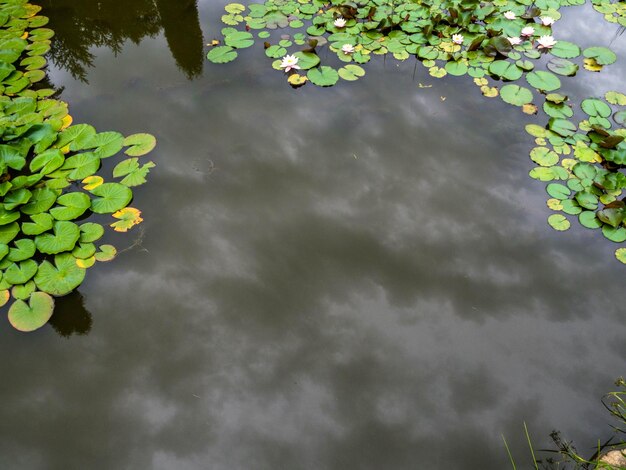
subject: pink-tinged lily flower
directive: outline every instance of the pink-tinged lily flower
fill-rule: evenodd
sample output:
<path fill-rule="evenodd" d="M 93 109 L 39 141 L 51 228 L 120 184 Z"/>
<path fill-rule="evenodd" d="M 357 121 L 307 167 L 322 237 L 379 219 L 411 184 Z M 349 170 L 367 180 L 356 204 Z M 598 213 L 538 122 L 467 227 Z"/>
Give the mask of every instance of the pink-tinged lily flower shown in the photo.
<path fill-rule="evenodd" d="M 346 20 L 342 17 L 338 17 L 340 18 L 335 19 L 333 25 L 338 28 L 342 28 L 346 26 Z"/>
<path fill-rule="evenodd" d="M 353 45 L 349 44 L 344 44 L 341 49 L 344 54 L 349 55 L 353 53 L 354 53 L 355 49 Z"/>
<path fill-rule="evenodd" d="M 508 11 L 504 13 L 504 17 L 507 19 L 512 20 L 516 19 L 517 17 L 515 13 L 511 11 Z"/>
<path fill-rule="evenodd" d="M 507 39 L 511 45 L 516 46 L 514 45 L 518 45 L 522 43 L 522 39 L 519 37 L 508 37 Z"/>
<path fill-rule="evenodd" d="M 540 22 L 541 20 L 542 25 L 546 26 L 550 26 L 555 23 L 555 21 L 552 17 L 546 16 L 544 17 L 540 17 Z"/>
<path fill-rule="evenodd" d="M 528 27 L 524 27 L 521 31 L 521 35 L 526 37 L 530 37 L 531 36 L 535 33 L 535 29 L 531 26 L 526 26 Z"/>
<path fill-rule="evenodd" d="M 295 55 L 285 55 L 287 56 L 283 57 L 281 62 L 280 67 L 283 68 L 286 73 L 292 70 L 295 70 L 300 69 L 300 66 L 298 65 L 297 64 L 299 60 Z"/>
<path fill-rule="evenodd" d="M 453 35 L 452 36 L 452 42 L 456 44 L 461 45 L 463 44 L 464 39 L 463 35 L 459 34 L 455 34 Z"/>
<path fill-rule="evenodd" d="M 537 40 L 538 44 L 538 48 L 543 49 L 551 49 L 557 42 L 552 36 L 548 35 L 543 35 L 545 36 L 542 36 Z"/>

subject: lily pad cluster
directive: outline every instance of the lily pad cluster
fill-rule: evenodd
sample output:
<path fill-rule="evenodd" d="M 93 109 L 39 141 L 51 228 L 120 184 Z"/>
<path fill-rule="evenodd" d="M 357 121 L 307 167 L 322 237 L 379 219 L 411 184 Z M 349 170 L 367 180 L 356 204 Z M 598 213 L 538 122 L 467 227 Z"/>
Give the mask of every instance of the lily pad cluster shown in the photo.
<path fill-rule="evenodd" d="M 358 1 L 326 0 L 266 0 L 262 3 L 228 4 L 222 20 L 228 26 L 221 31 L 223 39 L 214 39 L 207 57 L 213 63 L 226 63 L 236 59 L 240 51 L 262 39 L 266 56 L 273 60 L 272 67 L 283 72 L 292 86 L 299 87 L 309 82 L 318 86 L 333 86 L 341 80 L 354 81 L 366 75 L 363 66 L 375 55 L 391 55 L 397 60 L 417 59 L 436 77 L 470 75 L 485 97 L 497 97 L 531 115 L 543 112 L 549 119 L 547 126 L 531 125 L 526 128 L 538 140 L 530 156 L 538 164 L 530 176 L 543 181 L 563 181 L 548 184 L 549 206 L 560 213 L 549 217 L 549 225 L 558 230 L 566 230 L 570 225 L 567 215 L 576 216 L 585 227 L 601 229 L 605 237 L 614 242 L 626 242 L 626 206 L 620 198 L 626 183 L 626 177 L 621 170 L 626 167 L 625 143 L 626 97 L 619 92 L 609 92 L 604 99 L 591 98 L 581 101 L 580 110 L 588 117 L 576 125 L 572 120 L 576 107 L 560 92 L 562 78 L 575 76 L 581 67 L 590 72 L 599 72 L 616 61 L 616 55 L 607 47 L 595 46 L 582 50 L 577 44 L 553 38 L 552 25 L 561 18 L 560 7 L 585 4 L 585 0 L 362 0 Z M 610 22 L 625 25 L 626 7 L 623 1 L 592 0 L 593 7 Z M 333 53 L 324 65 L 318 52 L 325 47 Z M 620 247 L 615 256 L 626 262 L 626 249 Z M 613 123 L 621 127 L 612 130 Z"/>
<path fill-rule="evenodd" d="M 37 15 L 41 8 L 22 0 L 3 0 L 0 9 L 0 307 L 12 300 L 8 313 L 9 322 L 20 331 L 33 331 L 45 325 L 53 313 L 55 296 L 63 296 L 77 288 L 85 278 L 86 270 L 98 261 L 109 261 L 115 257 L 116 248 L 108 244 L 96 245 L 104 234 L 103 216 L 112 216 L 111 228 L 124 232 L 141 221 L 140 211 L 128 206 L 133 197 L 132 187 L 142 184 L 154 163 L 140 163 L 138 158 L 150 152 L 157 142 L 150 134 L 137 134 L 127 137 L 117 132 L 98 132 L 88 124 L 73 125 L 67 104 L 54 98 L 55 90 L 40 85 L 45 77 L 46 60 L 43 56 L 49 49 L 53 31 L 46 28 L 47 18 Z M 114 166 L 112 177 L 106 182 L 101 170 L 103 161 L 114 157 L 123 150 L 127 157 Z"/>
<path fill-rule="evenodd" d="M 526 126 L 526 131 L 535 138 L 536 146 L 530 151 L 530 157 L 538 166 L 529 172 L 531 177 L 549 183 L 546 190 L 550 198 L 547 202 L 548 207 L 556 212 L 547 219 L 554 229 L 561 231 L 569 229 L 571 225 L 569 218 L 575 217 L 584 227 L 600 230 L 607 239 L 617 243 L 626 242 L 626 204 L 623 199 L 626 186 L 626 175 L 622 171 L 626 166 L 626 95 L 611 90 L 602 98 L 589 98 L 582 101 L 580 108 L 587 117 L 576 125 L 570 119 L 575 111 L 567 105 L 567 98 L 557 94 L 546 95 L 547 112 L 553 116 L 546 127 L 530 124 Z M 626 263 L 626 249 L 621 248 L 616 251 L 616 258 Z"/>

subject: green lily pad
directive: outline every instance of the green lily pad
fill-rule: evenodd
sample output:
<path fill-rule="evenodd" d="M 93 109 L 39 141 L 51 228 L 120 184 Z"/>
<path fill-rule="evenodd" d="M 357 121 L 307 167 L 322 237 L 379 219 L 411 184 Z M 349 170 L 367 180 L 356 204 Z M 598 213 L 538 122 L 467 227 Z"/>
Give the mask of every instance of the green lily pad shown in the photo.
<path fill-rule="evenodd" d="M 124 139 L 123 144 L 127 148 L 124 153 L 132 157 L 137 157 L 145 155 L 152 151 L 156 145 L 156 139 L 153 135 L 145 133 L 139 133 L 128 136 Z"/>
<path fill-rule="evenodd" d="M 548 62 L 547 67 L 549 70 L 557 74 L 565 76 L 574 76 L 577 72 L 580 67 L 576 64 L 566 59 L 554 58 Z"/>
<path fill-rule="evenodd" d="M 54 257 L 54 265 L 48 261 L 45 261 L 40 265 L 34 280 L 38 288 L 43 291 L 54 296 L 61 296 L 69 294 L 83 282 L 86 270 L 79 267 L 76 263 L 76 258 L 69 253 L 64 253 Z"/>
<path fill-rule="evenodd" d="M 566 217 L 560 214 L 554 214 L 548 217 L 548 221 L 549 225 L 553 228 L 558 231 L 564 231 L 569 229 L 571 225 L 569 221 Z"/>
<path fill-rule="evenodd" d="M 553 91 L 558 89 L 561 87 L 561 83 L 557 76 L 549 72 L 543 71 L 535 71 L 527 74 L 526 79 L 529 84 L 539 90 L 544 91 Z"/>
<path fill-rule="evenodd" d="M 46 188 L 38 188 L 33 191 L 29 203 L 20 208 L 21 212 L 27 215 L 34 215 L 48 211 L 54 204 L 57 198 L 57 193 L 53 190 Z"/>
<path fill-rule="evenodd" d="M 523 70 L 513 63 L 504 60 L 500 60 L 491 63 L 489 67 L 489 72 L 493 75 L 495 75 L 504 79 L 512 81 L 519 79 L 523 74 Z"/>
<path fill-rule="evenodd" d="M 110 261 L 114 259 L 117 253 L 117 251 L 115 247 L 111 245 L 102 245 L 99 247 L 101 251 L 96 253 L 95 256 L 96 260 L 100 262 L 106 262 Z"/>
<path fill-rule="evenodd" d="M 36 284 L 32 280 L 22 285 L 16 285 L 11 288 L 11 294 L 14 299 L 22 300 L 26 300 L 30 297 L 32 293 L 36 291 Z"/>
<path fill-rule="evenodd" d="M 71 251 L 74 247 L 80 236 L 80 231 L 78 227 L 75 223 L 67 221 L 56 221 L 53 226 L 53 230 L 54 234 L 47 233 L 36 236 L 35 241 L 37 248 L 41 253 L 48 254 L 55 254 L 67 251 Z"/>
<path fill-rule="evenodd" d="M 593 211 L 584 211 L 579 214 L 578 218 L 580 223 L 585 227 L 591 229 L 597 229 L 603 226 L 602 222 L 596 217 L 596 213 Z"/>
<path fill-rule="evenodd" d="M 604 102 L 600 100 L 591 98 L 582 100 L 581 107 L 586 114 L 593 117 L 599 116 L 605 118 L 611 116 L 612 112 L 611 108 Z"/>
<path fill-rule="evenodd" d="M 609 65 L 614 63 L 618 59 L 614 52 L 609 49 L 605 47 L 591 47 L 584 50 L 583 53 L 584 57 L 594 59 L 597 64 L 602 65 Z"/>
<path fill-rule="evenodd" d="M 91 210 L 97 214 L 111 213 L 115 212 L 127 206 L 132 198 L 132 192 L 128 187 L 118 183 L 105 183 L 89 191 L 94 195 L 99 197 L 91 201 Z"/>
<path fill-rule="evenodd" d="M 15 262 L 23 261 L 31 258 L 35 254 L 36 248 L 35 244 L 32 240 L 28 239 L 21 239 L 14 242 L 15 247 L 11 248 L 8 255 L 8 260 Z"/>
<path fill-rule="evenodd" d="M 318 86 L 324 87 L 331 86 L 337 83 L 339 79 L 339 75 L 337 71 L 330 67 L 326 66 L 319 67 L 321 68 L 312 69 L 308 71 L 307 76 L 312 83 Z"/>
<path fill-rule="evenodd" d="M 52 216 L 48 213 L 42 213 L 30 216 L 32 222 L 26 222 L 22 223 L 22 232 L 26 235 L 38 235 L 48 230 L 52 229 L 54 220 Z"/>
<path fill-rule="evenodd" d="M 113 176 L 117 178 L 120 177 L 125 177 L 121 180 L 121 184 L 130 187 L 137 186 L 146 183 L 146 177 L 150 170 L 150 169 L 155 167 L 155 164 L 151 161 L 141 166 L 139 165 L 137 157 L 121 161 L 113 170 Z"/>
<path fill-rule="evenodd" d="M 32 332 L 42 327 L 48 322 L 52 315 L 54 310 L 54 299 L 44 292 L 34 292 L 31 296 L 28 304 L 22 300 L 16 300 L 9 310 L 8 317 L 9 321 L 14 328 L 23 332 Z"/>
<path fill-rule="evenodd" d="M 79 192 L 70 192 L 72 193 L 67 193 L 59 197 L 56 202 L 60 205 L 51 209 L 50 214 L 57 220 L 66 221 L 73 220 L 79 217 L 89 209 L 91 205 L 91 200 L 87 194 Z"/>
<path fill-rule="evenodd" d="M 237 31 L 225 36 L 224 41 L 226 46 L 231 47 L 237 49 L 242 49 L 250 47 L 254 44 L 254 36 L 250 33 Z"/>
<path fill-rule="evenodd" d="M 104 228 L 99 224 L 91 222 L 87 222 L 79 226 L 80 234 L 79 243 L 90 243 L 95 241 L 101 238 L 104 234 Z"/>
<path fill-rule="evenodd" d="M 532 102 L 533 98 L 532 92 L 526 88 L 515 85 L 504 85 L 500 91 L 500 96 L 502 100 L 509 104 L 517 106 L 522 106 Z"/>
<path fill-rule="evenodd" d="M 338 73 L 341 78 L 347 81 L 353 81 L 357 80 L 365 75 L 365 71 L 361 66 L 350 64 L 345 66 L 338 70 Z"/>
<path fill-rule="evenodd" d="M 34 260 L 30 259 L 16 263 L 11 264 L 4 272 L 3 280 L 12 285 L 26 284 L 36 273 L 38 268 L 37 264 Z"/>
<path fill-rule="evenodd" d="M 615 251 L 615 255 L 616 259 L 625 264 L 626 264 L 626 248 L 620 248 Z"/>
<path fill-rule="evenodd" d="M 232 61 L 237 58 L 238 54 L 232 47 L 226 46 L 219 46 L 210 50 L 207 56 L 208 60 L 214 63 L 227 63 Z"/>
<path fill-rule="evenodd" d="M 551 50 L 550 48 L 550 53 L 555 56 L 564 59 L 570 59 L 578 57 L 581 53 L 580 47 L 573 43 L 567 41 L 559 40 Z"/>
<path fill-rule="evenodd" d="M 608 225 L 603 225 L 602 230 L 603 235 L 609 240 L 617 243 L 621 243 L 626 241 L 626 230 L 622 227 L 615 228 Z"/>
<path fill-rule="evenodd" d="M 2 226 L 0 226 L 0 244 L 7 244 L 11 242 L 17 235 L 20 231 L 20 227 L 18 223 L 14 221 L 14 223 Z"/>
<path fill-rule="evenodd" d="M 298 64 L 302 70 L 308 70 L 313 68 L 319 65 L 320 59 L 318 55 L 312 52 L 297 52 L 293 55 L 298 58 Z"/>

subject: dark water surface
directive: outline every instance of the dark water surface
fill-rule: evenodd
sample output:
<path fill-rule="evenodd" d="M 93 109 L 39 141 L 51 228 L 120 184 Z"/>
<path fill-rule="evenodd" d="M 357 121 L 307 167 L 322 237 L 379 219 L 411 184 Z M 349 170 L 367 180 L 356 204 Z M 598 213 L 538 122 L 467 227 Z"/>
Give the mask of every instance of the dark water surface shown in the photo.
<path fill-rule="evenodd" d="M 532 468 L 522 432 L 525 420 L 537 447 L 546 446 L 548 432 L 557 427 L 584 452 L 610 434 L 609 419 L 599 401 L 623 372 L 626 352 L 623 299 L 625 268 L 612 258 L 616 246 L 576 224 L 565 234 L 556 233 L 546 224 L 545 184 L 529 179 L 531 138 L 522 131 L 526 123 L 539 121 L 496 99 L 485 99 L 467 77 L 435 80 L 420 65 L 413 79 L 413 63 L 371 62 L 362 81 L 324 89 L 309 86 L 293 91 L 263 55 L 261 44 L 243 52 L 236 63 L 220 66 L 204 63 L 205 43 L 219 35 L 221 10 L 228 1 L 130 0 L 87 1 L 49 0 L 42 2 L 57 34 L 51 80 L 62 92 L 76 122 L 92 122 L 99 130 L 148 131 L 160 139 L 149 183 L 137 190 L 133 205 L 143 210 L 145 222 L 129 236 L 110 236 L 119 249 L 137 243 L 113 262 L 90 271 L 79 292 L 59 301 L 53 324 L 33 334 L 22 335 L 0 321 L 0 469 L 431 469 L 496 470 L 509 468 L 500 434 L 506 435 L 521 468 Z M 564 89 L 576 101 L 615 88 L 625 91 L 626 43 L 623 35 L 612 44 L 621 59 L 600 74 L 581 71 L 575 79 L 563 79 Z M 567 10 L 555 30 L 558 39 L 572 38 L 583 45 L 608 45 L 617 31 L 590 9 Z"/>

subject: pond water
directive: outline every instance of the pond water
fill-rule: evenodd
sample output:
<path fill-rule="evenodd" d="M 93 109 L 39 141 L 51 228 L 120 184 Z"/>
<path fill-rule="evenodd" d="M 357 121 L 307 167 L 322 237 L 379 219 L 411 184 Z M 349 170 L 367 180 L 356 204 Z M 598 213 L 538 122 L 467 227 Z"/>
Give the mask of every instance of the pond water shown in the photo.
<path fill-rule="evenodd" d="M 529 178 L 531 140 L 523 125 L 541 120 L 481 94 L 468 77 L 435 79 L 411 61 L 373 60 L 364 79 L 326 89 L 309 86 L 292 90 L 263 56 L 261 44 L 243 52 L 235 63 L 219 66 L 205 62 L 206 43 L 219 35 L 224 0 L 123 0 L 93 1 L 47 0 L 41 3 L 56 33 L 50 79 L 69 103 L 74 122 L 89 122 L 98 129 L 153 133 L 159 139 L 149 183 L 136 190 L 133 206 L 142 209 L 145 222 L 129 236 L 108 235 L 123 252 L 115 261 L 91 270 L 78 292 L 59 300 L 51 325 L 25 336 L 1 321 L 0 453 L 2 469 L 132 468 L 175 469 L 438 469 L 497 470 L 510 468 L 501 437 L 504 433 L 521 468 L 532 468 L 522 425 L 526 422 L 536 447 L 547 447 L 550 430 L 559 429 L 585 453 L 612 432 L 600 399 L 625 370 L 624 267 L 613 258 L 616 245 L 577 225 L 564 234 L 555 232 L 546 224 L 545 184 Z M 626 39 L 588 7 L 566 9 L 555 29 L 556 38 L 575 38 L 581 46 L 611 44 L 620 60 L 597 75 L 581 70 L 575 79 L 563 79 L 565 93 L 579 100 L 613 89 L 624 90 Z"/>

